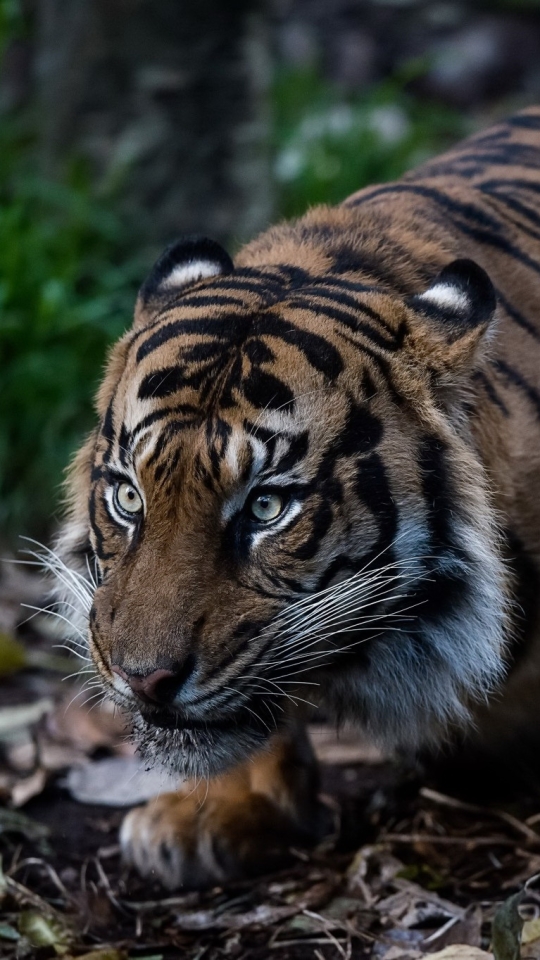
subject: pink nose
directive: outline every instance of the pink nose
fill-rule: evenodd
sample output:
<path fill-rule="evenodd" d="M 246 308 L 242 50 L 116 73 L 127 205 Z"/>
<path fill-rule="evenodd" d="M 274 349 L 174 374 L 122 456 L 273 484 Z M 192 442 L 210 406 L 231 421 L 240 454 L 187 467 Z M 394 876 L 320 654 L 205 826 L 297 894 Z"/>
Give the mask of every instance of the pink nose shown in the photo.
<path fill-rule="evenodd" d="M 119 667 L 115 665 L 111 665 L 112 672 L 118 675 L 127 683 L 138 698 L 144 702 L 161 704 L 171 699 L 170 690 L 170 685 L 163 682 L 171 679 L 177 676 L 174 671 L 163 669 L 158 669 L 146 675 L 134 674 L 129 674 Z"/>

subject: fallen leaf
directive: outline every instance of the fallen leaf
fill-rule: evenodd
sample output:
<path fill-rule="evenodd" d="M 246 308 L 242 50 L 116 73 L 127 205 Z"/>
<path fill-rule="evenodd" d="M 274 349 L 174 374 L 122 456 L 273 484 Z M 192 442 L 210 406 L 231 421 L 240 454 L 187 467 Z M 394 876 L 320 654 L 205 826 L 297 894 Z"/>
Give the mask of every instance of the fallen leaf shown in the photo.
<path fill-rule="evenodd" d="M 36 948 L 45 947 L 52 947 L 58 955 L 66 954 L 69 947 L 73 940 L 73 931 L 65 924 L 61 922 L 55 917 L 46 916 L 34 910 L 23 910 L 19 916 L 18 923 L 19 933 L 23 936 Z"/>
<path fill-rule="evenodd" d="M 38 723 L 42 717 L 52 710 L 53 704 L 52 700 L 47 697 L 30 704 L 7 707 L 0 709 L 0 740 L 12 741 L 24 736 L 28 729 Z"/>
<path fill-rule="evenodd" d="M 40 794 L 43 790 L 47 781 L 47 775 L 44 769 L 40 768 L 28 777 L 22 778 L 16 781 L 13 786 L 11 792 L 11 798 L 12 804 L 16 807 L 20 807 L 27 803 L 30 799 Z"/>
<path fill-rule="evenodd" d="M 138 757 L 112 757 L 72 768 L 68 773 L 63 784 L 77 802 L 119 807 L 131 806 L 144 802 L 163 792 L 177 790 L 181 782 L 179 777 L 171 775 L 166 771 L 157 767 L 146 770 Z"/>
<path fill-rule="evenodd" d="M 403 863 L 390 853 L 389 847 L 384 845 L 366 845 L 359 850 L 355 856 L 347 871 L 347 884 L 349 892 L 360 893 L 368 903 L 375 902 L 376 895 L 405 868 Z"/>
<path fill-rule="evenodd" d="M 264 903 L 257 906 L 243 913 L 221 912 L 217 910 L 207 909 L 178 913 L 175 922 L 180 929 L 188 931 L 194 931 L 212 929 L 220 929 L 236 931 L 252 927 L 265 927 L 273 925 L 306 910 L 318 908 L 328 900 L 333 888 L 333 884 L 322 882 L 315 885 L 298 897 L 294 903 L 276 906 Z"/>
<path fill-rule="evenodd" d="M 461 919 L 455 918 L 456 922 L 451 922 L 442 926 L 444 927 L 428 938 L 427 942 L 442 951 L 447 946 L 466 943 L 472 946 L 480 947 L 482 939 L 481 934 L 483 919 L 483 913 L 481 907 L 476 904 L 466 908 L 464 915 Z"/>
<path fill-rule="evenodd" d="M 521 940 L 522 945 L 526 945 L 540 938 L 540 918 L 536 918 L 532 920 L 524 922 L 522 931 Z"/>
<path fill-rule="evenodd" d="M 429 921 L 441 921 L 454 917 L 462 918 L 465 912 L 463 908 L 441 898 L 434 891 L 426 891 L 418 885 L 397 877 L 393 882 L 393 886 L 398 888 L 397 892 L 382 900 L 378 901 L 375 905 L 376 910 L 406 928 L 418 926 Z"/>
<path fill-rule="evenodd" d="M 521 940 L 521 955 L 524 960 L 540 960 L 540 917 L 526 922 L 523 925 Z"/>
<path fill-rule="evenodd" d="M 524 922 L 519 913 L 518 908 L 523 898 L 523 890 L 507 899 L 498 909 L 493 920 L 492 935 L 492 948 L 495 960 L 518 960 L 520 953 L 521 934 Z"/>
<path fill-rule="evenodd" d="M 337 730 L 332 725 L 313 724 L 309 725 L 309 735 L 317 758 L 320 762 L 335 765 L 370 764 L 381 764 L 387 759 L 378 747 L 366 738 L 352 725 L 345 724 Z"/>
<path fill-rule="evenodd" d="M 384 932 L 383 937 L 379 941 L 375 943 L 372 952 L 373 958 L 384 958 L 384 960 L 417 960 L 422 954 L 421 946 L 424 941 L 424 934 L 422 931 L 410 930 L 406 930 L 399 928 L 393 928 Z"/>
<path fill-rule="evenodd" d="M 465 944 L 452 944 L 439 951 L 424 955 L 433 960 L 493 960 L 493 954 L 471 945 Z"/>

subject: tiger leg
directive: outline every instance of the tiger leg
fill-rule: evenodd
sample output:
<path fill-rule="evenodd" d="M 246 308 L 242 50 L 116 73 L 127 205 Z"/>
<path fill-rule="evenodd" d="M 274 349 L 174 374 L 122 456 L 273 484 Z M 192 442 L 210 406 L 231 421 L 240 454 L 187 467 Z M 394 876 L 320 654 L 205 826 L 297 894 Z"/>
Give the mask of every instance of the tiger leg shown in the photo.
<path fill-rule="evenodd" d="M 320 807 L 317 797 L 318 779 L 316 763 L 306 734 L 302 727 L 284 734 L 276 735 L 265 750 L 229 773 L 199 784 L 188 783 L 177 792 L 165 794 L 130 812 L 122 824 L 120 839 L 124 861 L 146 877 L 157 879 L 170 890 L 181 886 L 200 887 L 266 872 L 282 865 L 290 857 L 290 847 L 296 844 L 310 844 L 316 840 L 319 831 Z"/>

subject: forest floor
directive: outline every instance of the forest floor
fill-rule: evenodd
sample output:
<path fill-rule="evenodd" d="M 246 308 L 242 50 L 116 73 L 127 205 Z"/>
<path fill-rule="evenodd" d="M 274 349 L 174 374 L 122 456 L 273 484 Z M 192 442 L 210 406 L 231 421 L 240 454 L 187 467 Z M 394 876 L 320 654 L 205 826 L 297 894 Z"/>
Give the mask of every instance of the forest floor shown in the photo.
<path fill-rule="evenodd" d="M 10 960 L 83 957 L 87 960 L 117 960 L 163 958 L 257 960 L 353 960 L 362 956 L 388 960 L 414 960 L 434 954 L 448 960 L 540 960 L 540 830 L 540 804 L 501 809 L 484 808 L 429 789 L 344 730 L 338 734 L 328 726 L 313 727 L 313 741 L 322 765 L 322 789 L 335 829 L 315 851 L 292 850 L 290 866 L 273 875 L 208 890 L 168 892 L 125 871 L 120 861 L 117 830 L 130 802 L 142 800 L 156 790 L 156 780 L 140 771 L 122 724 L 107 705 L 84 704 L 75 679 L 62 680 L 71 667 L 52 648 L 42 620 L 14 629 L 8 605 L 0 592 L 0 794 L 0 957 Z"/>

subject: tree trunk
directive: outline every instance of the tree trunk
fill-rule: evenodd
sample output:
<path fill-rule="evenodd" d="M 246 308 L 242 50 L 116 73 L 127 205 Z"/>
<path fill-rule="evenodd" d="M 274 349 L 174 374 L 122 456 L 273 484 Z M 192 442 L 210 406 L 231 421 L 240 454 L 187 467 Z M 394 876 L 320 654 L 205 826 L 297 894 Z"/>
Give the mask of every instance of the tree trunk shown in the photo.
<path fill-rule="evenodd" d="M 179 234 L 205 233 L 225 243 L 241 243 L 267 224 L 272 210 L 269 167 L 268 68 L 267 36 L 264 15 L 253 0 L 42 0 L 38 5 L 37 72 L 40 107 L 40 134 L 44 171 L 57 177 L 73 157 L 85 157 L 99 192 L 119 194 L 120 208 L 136 232 L 152 244 L 163 244 Z"/>

